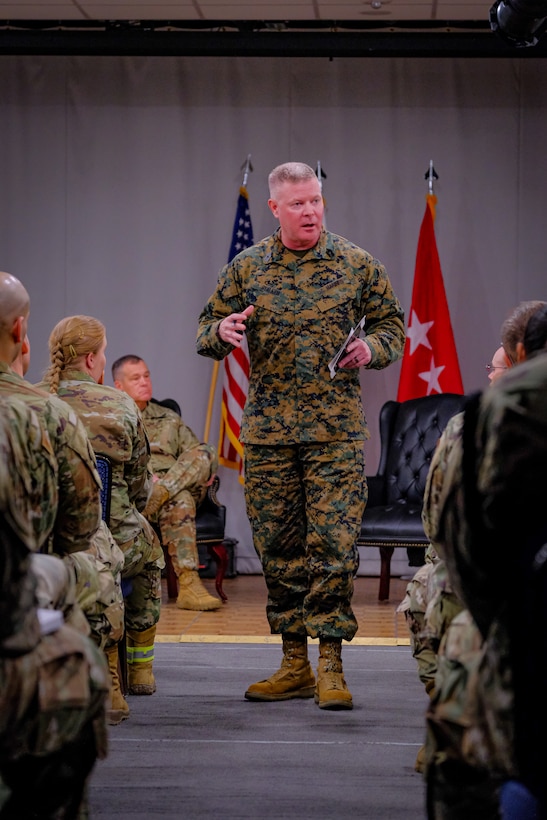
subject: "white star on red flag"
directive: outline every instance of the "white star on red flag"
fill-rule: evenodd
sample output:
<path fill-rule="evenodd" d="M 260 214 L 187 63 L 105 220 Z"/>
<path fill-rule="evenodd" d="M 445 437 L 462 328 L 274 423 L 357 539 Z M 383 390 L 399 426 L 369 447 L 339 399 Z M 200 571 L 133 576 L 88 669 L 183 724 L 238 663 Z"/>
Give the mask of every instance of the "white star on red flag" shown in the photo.
<path fill-rule="evenodd" d="M 418 374 L 420 379 L 426 382 L 427 386 L 427 391 L 426 395 L 430 395 L 434 390 L 440 394 L 442 391 L 439 382 L 439 377 L 441 373 L 445 368 L 444 364 L 440 366 L 435 366 L 434 358 L 432 355 L 429 371 L 425 371 Z"/>
<path fill-rule="evenodd" d="M 407 333 L 407 337 L 410 341 L 410 355 L 413 354 L 419 345 L 423 345 L 429 349 L 433 349 L 427 335 L 429 330 L 433 327 L 434 321 L 421 323 L 415 311 L 412 308 L 410 323 Z"/>

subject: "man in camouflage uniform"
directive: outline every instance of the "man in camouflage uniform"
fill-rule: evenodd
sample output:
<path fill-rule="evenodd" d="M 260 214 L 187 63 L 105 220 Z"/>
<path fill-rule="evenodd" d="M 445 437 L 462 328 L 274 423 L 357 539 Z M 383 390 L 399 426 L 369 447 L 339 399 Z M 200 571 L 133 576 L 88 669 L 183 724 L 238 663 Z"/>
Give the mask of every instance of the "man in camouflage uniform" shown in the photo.
<path fill-rule="evenodd" d="M 46 430 L 28 404 L 16 398 L 0 397 L 0 634 L 0 817 L 7 820 L 31 817 L 44 820 L 76 817 L 83 798 L 86 780 L 97 758 L 106 755 L 105 703 L 108 691 L 108 676 L 104 657 L 92 641 L 65 623 L 60 613 L 38 611 L 36 604 L 36 580 L 33 575 L 31 558 L 43 545 L 55 526 L 58 500 L 57 464 L 53 447 Z M 64 562 L 53 556 L 37 556 L 62 567 Z M 54 623 L 47 627 L 45 618 L 52 615 Z"/>
<path fill-rule="evenodd" d="M 152 383 L 148 366 L 139 356 L 126 355 L 113 362 L 112 373 L 115 387 L 127 393 L 139 407 L 150 443 L 151 457 L 150 463 L 155 482 L 143 515 L 158 525 L 163 545 L 169 552 L 180 585 L 176 605 L 182 609 L 205 611 L 217 609 L 223 602 L 209 594 L 200 580 L 198 572 L 199 560 L 196 539 L 196 508 L 204 499 L 208 486 L 213 480 L 218 464 L 217 450 L 205 443 L 201 443 L 176 412 L 152 401 Z"/>
<path fill-rule="evenodd" d="M 95 458 L 84 427 L 75 413 L 63 402 L 31 384 L 23 378 L 29 363 L 30 349 L 27 331 L 30 305 L 28 293 L 20 281 L 8 273 L 0 272 L 0 395 L 16 395 L 30 405 L 39 415 L 46 427 L 59 465 L 59 506 L 57 519 L 50 539 L 50 551 L 63 557 L 74 573 L 77 584 L 77 596 L 91 627 L 93 638 L 102 648 L 111 637 L 120 636 L 123 622 L 123 604 L 116 579 L 120 568 L 120 554 L 101 521 L 100 490 L 100 479 L 96 470 Z"/>
<path fill-rule="evenodd" d="M 109 529 L 124 555 L 122 579 L 128 590 L 125 599 L 125 617 L 128 657 L 128 692 L 134 695 L 152 695 L 156 689 L 153 668 L 155 634 L 161 606 L 161 570 L 164 565 L 162 548 L 152 527 L 139 511 L 145 508 L 150 489 L 148 466 L 150 454 L 148 441 L 139 411 L 133 400 L 121 391 L 102 383 L 105 364 L 106 336 L 104 326 L 95 318 L 83 315 L 64 318 L 58 323 L 50 335 L 49 344 L 51 365 L 42 384 L 63 399 L 79 416 L 85 427 L 94 451 L 109 458 L 112 465 L 111 499 Z M 124 718 L 129 715 L 129 708 L 121 692 L 117 672 L 118 656 L 117 644 L 106 648 L 113 684 L 113 704 Z"/>
<path fill-rule="evenodd" d="M 405 342 L 403 313 L 383 266 L 366 251 L 324 229 L 322 191 L 312 168 L 301 163 L 287 163 L 271 171 L 269 207 L 281 225 L 274 235 L 241 252 L 221 271 L 216 290 L 199 316 L 198 353 L 220 360 L 238 346 L 246 332 L 251 365 L 249 389 L 241 429 L 241 440 L 244 444 L 246 506 L 268 588 L 267 613 L 272 633 L 282 633 L 284 658 L 280 669 L 271 678 L 251 685 L 245 694 L 248 699 L 268 701 L 313 696 L 321 709 L 352 708 L 352 698 L 342 674 L 341 641 L 353 638 L 358 626 L 351 605 L 357 558 L 356 544 L 366 501 L 363 444 L 368 435 L 361 402 L 359 367 L 380 369 L 399 359 Z M 366 339 L 353 338 L 339 362 L 340 368 L 331 379 L 328 363 L 366 313 Z M 307 657 L 307 637 L 319 638 L 320 657 L 316 682 Z"/>

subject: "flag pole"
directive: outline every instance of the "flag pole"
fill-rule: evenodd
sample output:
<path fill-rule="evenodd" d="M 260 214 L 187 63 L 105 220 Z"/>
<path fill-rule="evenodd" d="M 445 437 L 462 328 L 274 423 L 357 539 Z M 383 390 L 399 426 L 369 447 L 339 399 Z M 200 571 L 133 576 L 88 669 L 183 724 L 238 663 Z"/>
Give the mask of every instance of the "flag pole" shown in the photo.
<path fill-rule="evenodd" d="M 435 219 L 435 208 L 437 200 L 434 191 L 434 180 L 438 180 L 438 175 L 434 168 L 432 158 L 429 163 L 429 167 L 424 176 L 425 179 L 428 180 L 428 193 L 426 197 L 427 202 L 432 214 L 433 220 Z"/>
<path fill-rule="evenodd" d="M 219 362 L 215 360 L 213 367 L 209 392 L 207 410 L 204 428 L 204 442 L 208 442 L 210 430 L 215 395 L 218 378 Z M 243 174 L 242 187 L 246 188 L 249 174 L 253 169 L 251 162 L 251 154 L 248 154 L 244 162 L 241 167 Z"/>
<path fill-rule="evenodd" d="M 246 189 L 248 178 L 249 173 L 253 171 L 253 168 L 251 162 L 251 154 L 248 154 L 245 161 L 241 167 L 243 171 L 243 176 L 242 187 Z"/>
<path fill-rule="evenodd" d="M 216 386 L 218 377 L 219 362 L 215 360 L 213 367 L 210 386 L 207 410 L 205 422 L 203 439 L 206 444 L 209 439 L 210 428 L 212 415 L 214 398 L 216 390 Z"/>

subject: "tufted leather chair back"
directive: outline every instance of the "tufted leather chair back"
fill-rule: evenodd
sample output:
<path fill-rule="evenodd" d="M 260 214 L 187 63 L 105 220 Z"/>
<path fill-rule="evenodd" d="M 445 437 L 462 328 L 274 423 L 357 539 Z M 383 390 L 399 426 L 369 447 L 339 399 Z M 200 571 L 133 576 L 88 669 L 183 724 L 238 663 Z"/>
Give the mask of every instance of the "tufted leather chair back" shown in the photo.
<path fill-rule="evenodd" d="M 432 456 L 440 436 L 449 419 L 461 409 L 463 397 L 455 394 L 441 394 L 402 402 L 388 401 L 382 409 L 380 422 L 382 446 L 385 450 L 385 464 L 384 503 L 389 504 L 402 501 L 409 504 L 422 505 L 428 471 Z M 385 428 L 382 432 L 382 420 Z"/>
<path fill-rule="evenodd" d="M 419 566 L 423 561 L 428 542 L 422 526 L 421 515 L 426 481 L 432 456 L 439 438 L 449 419 L 463 408 L 466 396 L 454 394 L 437 394 L 404 402 L 389 401 L 381 408 L 380 421 L 381 453 L 377 474 L 367 478 L 369 495 L 357 543 L 358 547 L 379 547 L 381 559 L 379 599 L 385 601 L 389 596 L 391 556 L 395 547 L 406 547 L 411 566 Z"/>

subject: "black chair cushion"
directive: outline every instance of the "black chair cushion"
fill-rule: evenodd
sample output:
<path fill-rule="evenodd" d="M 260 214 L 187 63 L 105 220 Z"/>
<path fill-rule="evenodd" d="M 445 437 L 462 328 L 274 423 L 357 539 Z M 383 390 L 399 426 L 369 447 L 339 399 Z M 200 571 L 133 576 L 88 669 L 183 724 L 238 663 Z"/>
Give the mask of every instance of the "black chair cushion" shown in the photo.
<path fill-rule="evenodd" d="M 366 515 L 362 522 L 359 544 L 363 546 L 376 546 L 396 543 L 401 546 L 422 545 L 426 546 L 428 542 L 424 532 L 421 520 L 421 513 L 422 505 L 409 504 L 402 502 L 396 502 L 391 504 L 371 507 L 367 508 Z"/>
<path fill-rule="evenodd" d="M 212 542 L 220 542 L 224 540 L 225 527 L 226 509 L 224 505 L 219 504 L 216 498 L 215 491 L 208 487 L 208 491 L 204 499 L 198 507 L 196 517 L 196 538 L 197 542 L 205 543 Z M 218 487 L 218 478 L 216 482 Z"/>

